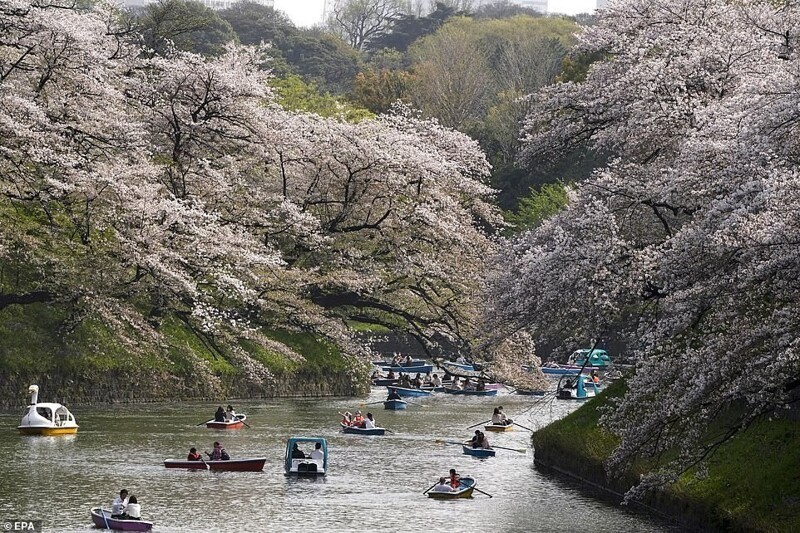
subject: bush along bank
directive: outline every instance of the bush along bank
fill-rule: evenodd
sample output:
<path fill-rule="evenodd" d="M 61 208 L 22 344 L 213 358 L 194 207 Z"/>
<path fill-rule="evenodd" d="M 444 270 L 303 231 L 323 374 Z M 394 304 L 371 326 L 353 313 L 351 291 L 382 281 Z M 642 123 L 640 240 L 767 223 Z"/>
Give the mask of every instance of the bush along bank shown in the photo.
<path fill-rule="evenodd" d="M 684 473 L 676 483 L 647 497 L 636 506 L 676 522 L 686 529 L 709 531 L 749 531 L 780 532 L 800 531 L 800 421 L 774 416 L 763 418 L 725 443 L 712 455 L 701 477 L 695 469 Z M 602 408 L 610 405 L 610 399 L 624 394 L 625 384 L 618 382 L 568 416 L 534 433 L 532 437 L 537 468 L 571 477 L 591 487 L 602 489 L 605 498 L 620 503 L 623 495 L 649 468 L 643 460 L 621 477 L 609 479 L 602 465 L 618 444 L 618 438 L 597 425 Z"/>

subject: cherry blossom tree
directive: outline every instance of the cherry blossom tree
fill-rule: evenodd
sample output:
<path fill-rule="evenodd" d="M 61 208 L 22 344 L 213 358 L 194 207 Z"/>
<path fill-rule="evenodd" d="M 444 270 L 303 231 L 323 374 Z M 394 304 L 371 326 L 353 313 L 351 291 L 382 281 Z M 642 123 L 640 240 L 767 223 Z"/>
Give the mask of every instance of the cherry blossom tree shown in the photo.
<path fill-rule="evenodd" d="M 621 403 L 602 420 L 622 441 L 607 463 L 613 474 L 640 457 L 655 458 L 657 466 L 629 496 L 676 479 L 679 474 L 713 454 L 719 445 L 759 417 L 787 404 L 789 391 L 800 384 L 797 246 L 798 235 L 798 85 L 797 24 L 800 11 L 794 3 L 628 0 L 610 4 L 596 25 L 583 31 L 577 52 L 606 58 L 591 66 L 585 81 L 556 84 L 530 97 L 532 109 L 524 125 L 524 161 L 539 161 L 584 145 L 616 154 L 611 163 L 569 193 L 569 207 L 533 231 L 503 244 L 492 279 L 493 315 L 497 323 L 532 329 L 537 339 L 575 343 L 624 326 L 637 365 Z M 735 420 L 721 430 L 711 424 L 724 411 Z M 673 460 L 658 461 L 668 450 Z"/>

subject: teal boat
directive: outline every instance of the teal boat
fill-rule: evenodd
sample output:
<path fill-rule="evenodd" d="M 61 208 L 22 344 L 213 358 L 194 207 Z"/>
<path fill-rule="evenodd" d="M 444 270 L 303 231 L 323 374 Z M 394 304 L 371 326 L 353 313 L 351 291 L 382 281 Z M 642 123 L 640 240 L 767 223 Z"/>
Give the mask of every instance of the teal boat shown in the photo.
<path fill-rule="evenodd" d="M 606 350 L 598 349 L 593 349 L 587 363 L 586 359 L 590 351 L 589 349 L 580 349 L 573 352 L 568 359 L 568 364 L 580 367 L 586 366 L 588 367 L 605 368 L 612 365 L 611 359 Z"/>
<path fill-rule="evenodd" d="M 286 447 L 285 458 L 285 475 L 290 476 L 313 477 L 326 475 L 328 466 L 328 451 L 326 439 L 319 437 L 293 437 L 288 439 Z M 299 457 L 302 453 L 303 457 Z"/>

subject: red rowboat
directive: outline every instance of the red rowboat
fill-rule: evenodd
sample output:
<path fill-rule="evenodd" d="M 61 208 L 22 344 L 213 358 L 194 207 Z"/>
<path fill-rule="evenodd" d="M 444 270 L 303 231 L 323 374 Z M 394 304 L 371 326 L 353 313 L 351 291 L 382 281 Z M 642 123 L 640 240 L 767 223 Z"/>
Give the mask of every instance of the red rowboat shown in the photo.
<path fill-rule="evenodd" d="M 262 471 L 267 457 L 260 457 L 258 458 L 250 458 L 213 461 L 164 460 L 164 466 L 167 468 L 203 469 L 207 469 L 218 471 L 244 471 L 255 472 Z"/>
<path fill-rule="evenodd" d="M 246 415 L 236 415 L 236 419 L 234 420 L 219 422 L 212 420 L 206 421 L 206 427 L 212 429 L 240 429 L 244 427 L 244 422 L 246 419 Z"/>

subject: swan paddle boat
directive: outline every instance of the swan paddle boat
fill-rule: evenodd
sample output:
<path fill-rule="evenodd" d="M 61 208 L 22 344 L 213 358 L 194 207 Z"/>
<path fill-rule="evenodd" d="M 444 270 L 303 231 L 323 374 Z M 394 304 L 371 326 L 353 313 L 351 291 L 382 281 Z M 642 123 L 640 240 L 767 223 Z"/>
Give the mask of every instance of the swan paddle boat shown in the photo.
<path fill-rule="evenodd" d="M 243 414 L 237 414 L 233 420 L 219 422 L 212 419 L 206 422 L 206 427 L 210 429 L 239 429 L 243 428 L 245 424 L 244 422 L 247 417 Z"/>
<path fill-rule="evenodd" d="M 39 386 L 34 384 L 29 387 L 28 391 L 31 395 L 31 402 L 25 411 L 21 423 L 18 427 L 20 435 L 34 435 L 51 436 L 76 434 L 79 427 L 72 413 L 65 407 L 58 403 L 38 403 L 38 396 Z"/>
<path fill-rule="evenodd" d="M 256 458 L 248 458 L 224 460 L 218 460 L 214 461 L 210 460 L 191 461 L 185 460 L 165 460 L 163 465 L 167 468 L 198 469 L 205 469 L 217 471 L 259 472 L 263 470 L 264 465 L 266 461 L 266 457 L 258 457 Z"/>
<path fill-rule="evenodd" d="M 326 439 L 319 437 L 292 437 L 287 440 L 285 456 L 285 475 L 305 477 L 325 476 L 327 472 L 328 462 L 328 451 Z M 293 454 L 296 445 L 299 450 L 301 445 L 313 451 L 306 453 L 301 452 Z M 305 457 L 299 457 L 300 453 Z"/>
<path fill-rule="evenodd" d="M 367 436 L 380 435 L 384 435 L 386 430 L 383 428 L 376 427 L 374 428 L 364 428 L 353 426 L 348 426 L 344 424 L 341 424 L 342 430 L 345 434 L 362 435 Z"/>
<path fill-rule="evenodd" d="M 570 376 L 564 375 L 559 381 L 557 388 L 557 398 L 567 400 L 585 400 L 594 397 L 599 394 L 599 388 L 594 382 L 585 380 L 583 376 L 579 377 L 575 375 Z"/>
<path fill-rule="evenodd" d="M 464 443 L 466 444 L 462 444 L 463 454 L 468 455 L 484 458 L 485 457 L 494 457 L 496 453 L 495 449 L 477 448 L 473 448 L 470 444 Z"/>
<path fill-rule="evenodd" d="M 471 477 L 461 477 L 459 487 L 456 489 L 449 492 L 437 492 L 432 490 L 427 492 L 428 498 L 441 499 L 470 498 L 472 495 L 477 483 L 475 479 Z"/>
<path fill-rule="evenodd" d="M 108 529 L 126 531 L 151 531 L 153 526 L 152 522 L 140 520 L 124 520 L 111 518 L 111 511 L 106 509 L 98 508 L 94 508 L 90 511 L 95 527 L 102 529 Z"/>

